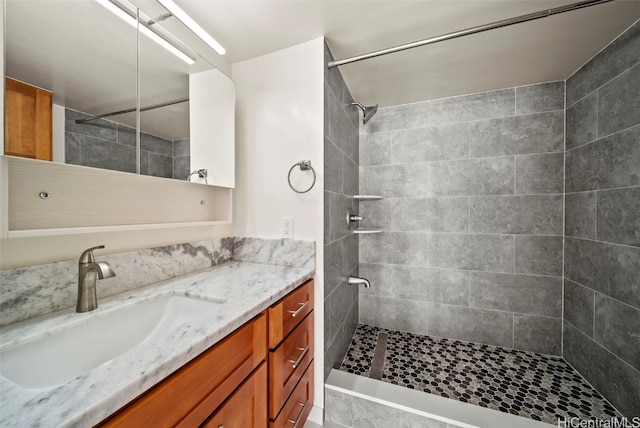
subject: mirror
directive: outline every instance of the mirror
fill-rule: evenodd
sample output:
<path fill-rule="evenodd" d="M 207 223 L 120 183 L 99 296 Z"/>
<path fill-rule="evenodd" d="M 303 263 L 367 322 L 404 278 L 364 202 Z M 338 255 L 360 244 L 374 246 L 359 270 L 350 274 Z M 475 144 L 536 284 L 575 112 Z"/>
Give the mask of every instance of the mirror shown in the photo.
<path fill-rule="evenodd" d="M 89 0 L 6 0 L 6 76 L 52 92 L 53 100 L 53 161 L 58 162 L 185 180 L 190 173 L 189 102 L 189 75 L 214 68 L 210 60 L 212 52 L 198 53 L 188 46 L 195 37 L 155 1 L 143 0 L 132 2 L 120 0 L 121 5 L 135 14 L 139 6 L 141 21 L 147 22 L 154 31 L 192 56 L 196 63 L 189 65 L 146 35 L 136 35 L 136 29 L 97 1 Z M 133 109 L 137 106 L 138 57 L 140 89 L 140 148 L 138 156 L 136 146 L 136 111 L 87 121 L 93 116 Z M 203 44 L 193 43 L 202 52 Z"/>

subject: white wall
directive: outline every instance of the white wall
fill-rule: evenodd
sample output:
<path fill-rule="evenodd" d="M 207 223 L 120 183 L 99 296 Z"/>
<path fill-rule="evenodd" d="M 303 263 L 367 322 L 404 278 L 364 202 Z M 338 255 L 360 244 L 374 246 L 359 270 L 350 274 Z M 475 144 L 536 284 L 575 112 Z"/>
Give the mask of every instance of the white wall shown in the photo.
<path fill-rule="evenodd" d="M 234 235 L 273 238 L 281 238 L 280 223 L 282 217 L 294 217 L 294 239 L 316 241 L 315 322 L 315 406 L 323 408 L 323 318 L 324 291 L 323 286 L 323 188 L 324 68 L 323 38 L 319 38 L 299 45 L 232 65 L 232 75 L 236 85 L 236 186 L 233 199 Z M 309 193 L 297 194 L 288 187 L 287 174 L 292 165 L 303 160 L 311 160 L 318 178 L 314 187 Z M 293 180 L 302 187 L 307 183 L 304 173 L 296 168 L 292 174 Z M 310 418 L 317 422 L 317 408 Z"/>

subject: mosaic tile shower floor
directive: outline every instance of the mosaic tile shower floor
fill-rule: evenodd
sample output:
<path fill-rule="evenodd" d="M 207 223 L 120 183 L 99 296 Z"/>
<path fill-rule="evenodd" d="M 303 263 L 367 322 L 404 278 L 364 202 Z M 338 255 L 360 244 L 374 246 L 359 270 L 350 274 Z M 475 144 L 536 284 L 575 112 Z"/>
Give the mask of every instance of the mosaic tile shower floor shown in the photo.
<path fill-rule="evenodd" d="M 386 382 L 501 411 L 557 425 L 559 418 L 608 419 L 623 416 L 594 389 L 567 363 L 561 358 L 505 348 L 389 330 L 360 324 L 357 329 L 339 370 L 359 375 L 376 378 Z"/>

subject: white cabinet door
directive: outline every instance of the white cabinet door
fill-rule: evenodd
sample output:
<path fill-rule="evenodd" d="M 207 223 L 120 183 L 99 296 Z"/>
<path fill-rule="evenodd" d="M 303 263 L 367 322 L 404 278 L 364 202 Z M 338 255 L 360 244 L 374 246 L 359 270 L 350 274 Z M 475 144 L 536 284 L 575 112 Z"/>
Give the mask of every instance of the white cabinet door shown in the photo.
<path fill-rule="evenodd" d="M 235 187 L 235 84 L 231 79 L 217 69 L 192 74 L 189 78 L 190 140 L 190 168 L 191 172 L 206 168 L 207 174 L 207 184 L 231 188 Z M 195 174 L 190 179 L 195 182 L 205 182 Z"/>

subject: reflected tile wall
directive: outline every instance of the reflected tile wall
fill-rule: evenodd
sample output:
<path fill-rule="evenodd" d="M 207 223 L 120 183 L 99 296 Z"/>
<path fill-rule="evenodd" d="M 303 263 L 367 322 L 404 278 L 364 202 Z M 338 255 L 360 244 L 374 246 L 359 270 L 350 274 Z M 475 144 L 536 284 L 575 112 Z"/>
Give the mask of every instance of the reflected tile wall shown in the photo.
<path fill-rule="evenodd" d="M 565 245 L 564 340 L 564 356 L 574 367 L 627 417 L 640 416 L 640 214 L 640 74 L 640 23 L 637 23 L 574 74 L 567 82 L 567 121 Z"/>
<path fill-rule="evenodd" d="M 134 129 L 104 119 L 78 124 L 74 120 L 91 116 L 86 114 L 69 109 L 65 109 L 65 163 L 135 173 L 136 169 L 136 141 Z M 174 157 L 174 142 L 148 134 L 141 133 L 140 174 L 168 178 L 186 179 L 189 168 L 189 140 L 187 139 L 178 145 L 178 156 Z"/>
<path fill-rule="evenodd" d="M 187 180 L 190 172 L 190 139 L 186 138 L 187 139 L 175 140 L 173 142 L 173 151 L 172 178 L 180 180 Z"/>
<path fill-rule="evenodd" d="M 338 68 L 329 69 L 325 68 L 324 91 L 324 246 L 324 332 L 325 354 L 324 376 L 327 377 L 331 369 L 339 366 L 345 354 L 358 323 L 358 288 L 347 284 L 348 275 L 358 276 L 359 238 L 348 229 L 346 222 L 347 209 L 351 208 L 354 214 L 358 213 L 358 205 L 353 196 L 359 193 L 359 166 L 360 160 L 358 128 L 359 117 L 357 108 L 348 105 L 353 99 Z M 384 139 L 373 138 L 363 143 L 373 147 L 385 145 Z M 334 58 L 325 43 L 325 64 Z M 406 171 L 386 171 L 390 175 L 403 174 L 407 177 Z M 361 159 L 365 163 L 377 163 L 379 159 Z"/>
<path fill-rule="evenodd" d="M 383 195 L 385 200 L 360 202 L 360 213 L 365 217 L 363 227 L 383 227 L 386 232 L 376 235 L 362 235 L 360 239 L 360 274 L 372 281 L 372 289 L 360 289 L 360 321 L 370 325 L 561 355 L 563 198 L 564 186 L 564 82 L 553 82 L 380 109 L 367 125 L 360 127 L 360 193 Z"/>

